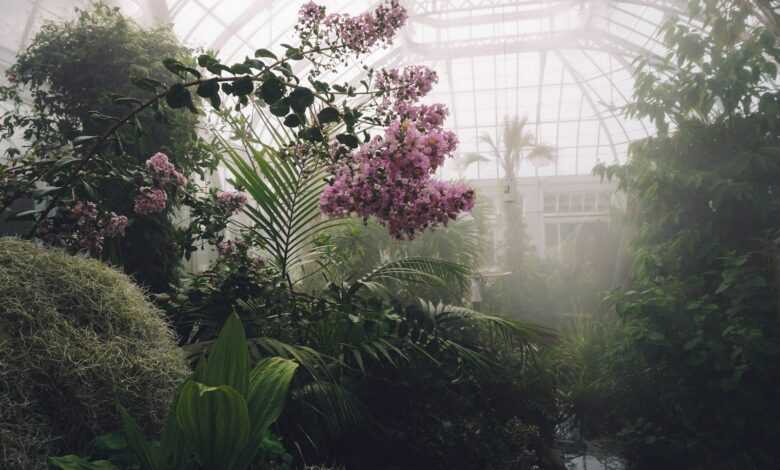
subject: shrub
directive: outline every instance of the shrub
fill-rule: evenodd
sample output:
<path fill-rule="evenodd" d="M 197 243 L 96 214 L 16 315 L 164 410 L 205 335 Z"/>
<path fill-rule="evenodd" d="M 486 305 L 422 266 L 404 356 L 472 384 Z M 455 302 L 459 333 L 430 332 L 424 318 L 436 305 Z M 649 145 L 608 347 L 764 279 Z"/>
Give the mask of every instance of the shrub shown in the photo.
<path fill-rule="evenodd" d="M 43 468 L 46 456 L 81 450 L 95 435 L 116 429 L 119 423 L 115 402 L 123 403 L 145 428 L 152 431 L 160 425 L 175 388 L 188 371 L 185 362 L 160 314 L 146 299 L 143 292 L 131 283 L 128 277 L 94 260 L 70 256 L 60 251 L 43 249 L 31 243 L 8 238 L 0 240 L 0 336 L 0 467 L 20 469 Z"/>

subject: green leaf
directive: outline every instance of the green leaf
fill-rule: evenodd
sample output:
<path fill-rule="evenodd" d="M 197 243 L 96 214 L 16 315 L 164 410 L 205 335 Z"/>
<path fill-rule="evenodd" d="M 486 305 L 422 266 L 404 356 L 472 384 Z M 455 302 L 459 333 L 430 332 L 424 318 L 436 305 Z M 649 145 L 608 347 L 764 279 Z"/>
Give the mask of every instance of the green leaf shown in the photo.
<path fill-rule="evenodd" d="M 61 470 L 120 470 L 115 466 L 109 461 L 105 460 L 91 461 L 85 458 L 74 455 L 66 455 L 61 457 L 50 457 L 48 460 L 49 464 Z"/>
<path fill-rule="evenodd" d="M 220 87 L 217 79 L 213 79 L 202 82 L 198 87 L 197 92 L 198 95 L 204 98 L 208 98 L 213 107 L 217 109 L 220 107 L 221 101 L 220 95 L 219 93 Z"/>
<path fill-rule="evenodd" d="M 127 411 L 123 406 L 118 405 L 118 409 L 121 417 L 121 428 L 127 442 L 128 448 L 134 453 L 141 464 L 142 468 L 153 470 L 157 470 L 156 459 L 152 448 L 150 444 L 146 439 L 136 421 Z"/>
<path fill-rule="evenodd" d="M 100 136 L 90 135 L 82 135 L 84 136 L 79 136 L 75 138 L 74 138 L 72 142 L 74 146 L 78 146 L 86 142 L 92 141 L 98 139 L 99 137 Z"/>
<path fill-rule="evenodd" d="M 207 364 L 203 381 L 206 385 L 215 386 L 227 385 L 235 389 L 243 396 L 247 393 L 249 370 L 249 351 L 243 326 L 237 315 L 233 313 L 228 318 L 215 342 L 210 348 Z"/>
<path fill-rule="evenodd" d="M 264 63 L 262 61 L 254 59 L 246 58 L 244 62 L 247 66 L 253 69 L 260 71 L 264 70 L 266 67 Z"/>
<path fill-rule="evenodd" d="M 118 432 L 112 432 L 114 433 L 103 434 L 94 439 L 94 449 L 101 451 L 117 451 L 129 448 L 127 442 L 122 433 Z"/>
<path fill-rule="evenodd" d="M 250 66 L 246 64 L 242 63 L 236 63 L 230 67 L 230 71 L 235 75 L 248 74 L 252 73 L 252 70 Z"/>
<path fill-rule="evenodd" d="M 288 100 L 291 107 L 296 113 L 304 113 L 308 107 L 312 105 L 314 101 L 314 96 L 311 90 L 305 87 L 297 87 L 289 94 Z"/>
<path fill-rule="evenodd" d="M 233 82 L 233 94 L 237 96 L 244 96 L 248 95 L 253 92 L 254 88 L 254 84 L 252 78 L 248 76 L 239 79 Z"/>
<path fill-rule="evenodd" d="M 291 59 L 292 60 L 302 60 L 304 57 L 302 51 L 298 48 L 291 47 L 287 49 L 285 54 L 287 58 Z"/>
<path fill-rule="evenodd" d="M 301 137 L 307 140 L 317 142 L 321 142 L 325 139 L 319 127 L 309 127 L 309 128 L 302 130 L 300 134 Z"/>
<path fill-rule="evenodd" d="M 266 103 L 270 105 L 275 103 L 281 99 L 284 95 L 285 89 L 284 83 L 278 78 L 273 75 L 264 81 L 260 88 L 260 95 Z"/>
<path fill-rule="evenodd" d="M 293 127 L 297 127 L 301 125 L 301 120 L 298 115 L 294 114 L 287 115 L 283 122 L 285 126 L 295 128 Z"/>
<path fill-rule="evenodd" d="M 276 55 L 271 51 L 267 49 L 261 48 L 262 49 L 257 49 L 254 54 L 255 57 L 259 58 L 263 57 L 270 58 L 276 60 L 278 59 Z"/>
<path fill-rule="evenodd" d="M 359 139 L 355 136 L 351 134 L 340 134 L 336 136 L 337 141 L 344 145 L 353 149 L 359 147 Z"/>
<path fill-rule="evenodd" d="M 164 469 L 176 469 L 180 468 L 182 462 L 191 454 L 189 445 L 179 427 L 176 411 L 180 396 L 185 383 L 179 387 L 169 407 L 166 421 L 161 433 L 159 447 L 155 448 L 157 461 Z"/>
<path fill-rule="evenodd" d="M 340 113 L 336 108 L 332 107 L 326 107 L 319 111 L 317 115 L 318 121 L 319 119 L 320 124 L 324 124 L 339 121 L 340 117 Z"/>
<path fill-rule="evenodd" d="M 184 386 L 178 401 L 176 414 L 179 427 L 199 459 L 204 468 L 223 468 L 230 469 L 243 467 L 234 467 L 234 463 L 249 442 L 250 424 L 247 403 L 238 391 L 228 386 L 211 387 L 189 380 Z"/>
<path fill-rule="evenodd" d="M 115 104 L 125 105 L 129 106 L 140 105 L 142 104 L 142 101 L 136 98 L 130 97 L 118 97 L 113 100 Z"/>
<path fill-rule="evenodd" d="M 202 54 L 198 56 L 197 61 L 198 65 L 205 68 L 206 67 L 215 63 L 218 63 L 217 59 L 207 54 Z"/>
<path fill-rule="evenodd" d="M 278 117 L 281 117 L 286 115 L 289 113 L 290 109 L 289 105 L 286 99 L 281 99 L 269 107 L 270 113 Z"/>
<path fill-rule="evenodd" d="M 189 90 L 181 83 L 177 83 L 170 87 L 170 88 L 166 94 L 166 102 L 171 108 L 176 109 L 186 107 L 193 113 L 197 113 L 197 109 L 195 107 Z"/>
<path fill-rule="evenodd" d="M 298 367 L 297 363 L 291 360 L 278 357 L 272 357 L 260 361 L 251 372 L 248 396 L 248 404 L 254 432 L 258 435 L 263 434 L 278 418 L 282 413 L 290 384 Z"/>
<path fill-rule="evenodd" d="M 204 98 L 210 98 L 214 95 L 219 93 L 219 84 L 216 78 L 208 80 L 201 82 L 197 89 L 196 93 L 200 96 Z"/>
<path fill-rule="evenodd" d="M 315 89 L 319 92 L 324 93 L 328 93 L 330 88 L 328 84 L 328 83 L 316 80 L 310 80 L 311 83 Z"/>
<path fill-rule="evenodd" d="M 201 76 L 200 72 L 190 67 L 186 66 L 176 59 L 167 58 L 163 60 L 163 65 L 171 72 L 179 76 L 183 76 L 185 72 L 194 75 L 198 80 Z"/>
<path fill-rule="evenodd" d="M 138 87 L 145 90 L 149 91 L 156 92 L 158 88 L 165 86 L 162 83 L 156 80 L 148 78 L 135 78 L 130 81 Z"/>
<path fill-rule="evenodd" d="M 177 60 L 171 58 L 167 58 L 162 60 L 162 62 L 166 69 L 170 71 L 171 73 L 178 74 L 179 70 L 183 65 Z"/>
<path fill-rule="evenodd" d="M 247 402 L 251 425 L 250 438 L 252 443 L 257 443 L 258 447 L 252 448 L 251 444 L 241 456 L 239 462 L 249 462 L 253 461 L 260 443 L 272 424 L 277 420 L 282 413 L 291 382 L 298 367 L 297 362 L 277 357 L 272 357 L 259 362 L 251 372 L 249 391 Z"/>

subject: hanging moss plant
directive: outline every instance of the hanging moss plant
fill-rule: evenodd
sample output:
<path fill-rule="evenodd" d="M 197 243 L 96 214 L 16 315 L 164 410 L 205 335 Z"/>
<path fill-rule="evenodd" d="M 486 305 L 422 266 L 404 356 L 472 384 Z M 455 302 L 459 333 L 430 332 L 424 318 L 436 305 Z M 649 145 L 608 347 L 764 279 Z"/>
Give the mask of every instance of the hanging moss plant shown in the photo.
<path fill-rule="evenodd" d="M 118 429 L 119 420 L 115 406 L 118 401 L 130 408 L 143 426 L 152 432 L 160 425 L 175 388 L 188 372 L 184 359 L 159 311 L 146 300 L 143 292 L 124 275 L 95 260 L 71 256 L 61 251 L 41 248 L 32 243 L 7 238 L 0 240 L 0 342 L 0 468 L 29 469 L 45 468 L 46 456 L 81 451 L 95 436 Z"/>

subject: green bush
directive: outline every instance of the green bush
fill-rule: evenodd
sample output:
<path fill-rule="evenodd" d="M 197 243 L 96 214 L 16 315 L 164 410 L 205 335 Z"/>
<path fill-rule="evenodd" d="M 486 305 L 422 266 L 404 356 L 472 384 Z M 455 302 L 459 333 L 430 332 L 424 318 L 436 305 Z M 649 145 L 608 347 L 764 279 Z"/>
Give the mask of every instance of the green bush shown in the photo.
<path fill-rule="evenodd" d="M 45 457 L 82 449 L 96 435 L 116 429 L 120 425 L 115 402 L 123 403 L 146 429 L 153 431 L 160 425 L 175 388 L 187 373 L 186 364 L 159 312 L 146 300 L 144 293 L 125 276 L 97 261 L 70 256 L 60 251 L 43 249 L 31 243 L 8 238 L 0 240 L 0 387 L 0 467 L 17 469 L 44 468 Z"/>

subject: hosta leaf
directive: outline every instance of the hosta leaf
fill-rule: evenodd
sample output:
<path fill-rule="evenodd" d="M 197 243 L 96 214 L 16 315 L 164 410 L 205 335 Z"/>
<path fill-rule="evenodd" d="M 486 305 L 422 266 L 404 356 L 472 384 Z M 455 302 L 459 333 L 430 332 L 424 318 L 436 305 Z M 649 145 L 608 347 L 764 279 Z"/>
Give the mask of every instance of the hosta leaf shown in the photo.
<path fill-rule="evenodd" d="M 246 395 L 248 388 L 249 364 L 249 356 L 247 343 L 243 326 L 235 313 L 229 316 L 217 339 L 210 349 L 207 363 L 203 380 L 206 385 L 215 386 L 227 385 L 235 389 L 242 395 Z"/>
<path fill-rule="evenodd" d="M 190 444 L 204 468 L 220 468 L 233 469 L 234 462 L 247 445 L 249 441 L 250 424 L 246 400 L 236 390 L 228 386 L 212 387 L 189 380 L 182 388 L 176 411 L 177 421 L 182 433 Z"/>

